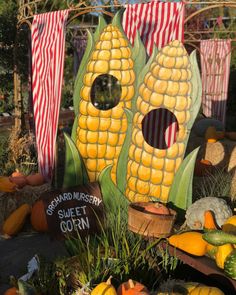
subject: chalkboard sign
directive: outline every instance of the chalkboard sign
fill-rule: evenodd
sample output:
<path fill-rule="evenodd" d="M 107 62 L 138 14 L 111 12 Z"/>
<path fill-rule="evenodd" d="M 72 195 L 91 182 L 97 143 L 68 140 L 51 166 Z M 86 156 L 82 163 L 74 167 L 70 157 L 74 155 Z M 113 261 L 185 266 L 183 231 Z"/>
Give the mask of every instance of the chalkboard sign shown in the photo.
<path fill-rule="evenodd" d="M 83 186 L 79 186 L 70 188 L 51 191 L 42 195 L 49 231 L 54 237 L 59 238 L 79 234 L 83 237 L 89 234 L 98 232 L 101 228 L 101 224 L 103 223 L 104 215 L 104 207 L 100 188 L 98 183 L 94 182 Z"/>

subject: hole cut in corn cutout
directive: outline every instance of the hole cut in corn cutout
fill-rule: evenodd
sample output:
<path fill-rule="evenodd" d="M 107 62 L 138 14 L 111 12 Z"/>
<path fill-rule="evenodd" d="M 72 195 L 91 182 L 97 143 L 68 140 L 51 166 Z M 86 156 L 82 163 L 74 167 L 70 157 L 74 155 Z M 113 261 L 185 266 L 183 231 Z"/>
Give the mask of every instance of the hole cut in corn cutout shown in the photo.
<path fill-rule="evenodd" d="M 158 51 L 154 50 L 152 55 L 146 62 L 146 51 L 138 35 L 133 48 L 129 43 L 120 24 L 121 11 L 117 13 L 111 24 L 106 24 L 104 20 L 100 18 L 99 26 L 94 36 L 88 33 L 88 45 L 77 76 L 74 95 L 74 107 L 76 115 L 72 138 L 78 150 L 90 182 L 101 180 L 106 173 L 106 180 L 101 181 L 103 186 L 112 185 L 132 202 L 150 201 L 150 197 L 166 203 L 176 174 L 183 160 L 190 130 L 200 107 L 200 95 L 201 91 L 199 73 L 195 53 L 189 57 L 183 45 L 180 41 L 175 40 Z M 112 86 L 119 85 L 120 92 L 110 92 L 109 97 L 103 97 L 96 100 L 96 83 L 102 76 L 111 77 L 117 83 Z M 106 99 L 107 107 L 100 107 L 102 99 Z"/>

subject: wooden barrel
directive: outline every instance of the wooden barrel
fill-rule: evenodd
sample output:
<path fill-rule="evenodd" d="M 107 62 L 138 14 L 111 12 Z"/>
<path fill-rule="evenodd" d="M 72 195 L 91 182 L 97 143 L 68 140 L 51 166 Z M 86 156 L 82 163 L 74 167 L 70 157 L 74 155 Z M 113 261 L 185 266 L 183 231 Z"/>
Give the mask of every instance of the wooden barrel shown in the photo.
<path fill-rule="evenodd" d="M 151 213 L 146 211 L 143 206 L 147 203 L 133 203 L 129 205 L 128 212 L 128 227 L 131 231 L 139 234 L 144 236 L 153 237 L 167 237 L 171 234 L 176 217 L 176 212 L 169 208 L 171 214 L 167 215 Z"/>

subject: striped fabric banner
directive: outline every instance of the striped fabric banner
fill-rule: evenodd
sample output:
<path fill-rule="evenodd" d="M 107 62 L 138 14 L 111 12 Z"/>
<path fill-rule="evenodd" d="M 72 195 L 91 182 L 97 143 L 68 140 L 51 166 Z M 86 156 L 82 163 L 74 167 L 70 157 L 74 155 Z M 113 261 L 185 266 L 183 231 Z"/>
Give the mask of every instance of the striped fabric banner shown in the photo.
<path fill-rule="evenodd" d="M 68 14 L 68 10 L 62 10 L 43 14 L 35 15 L 33 20 L 31 32 L 32 42 L 32 82 L 33 104 L 36 140 L 38 153 L 38 160 L 40 172 L 42 173 L 46 180 L 51 180 L 54 165 L 55 149 L 61 96 L 61 91 L 63 78 L 64 62 L 65 38 L 65 27 Z"/>
<path fill-rule="evenodd" d="M 226 104 L 227 102 L 228 88 L 230 71 L 231 51 L 231 40 L 227 39 L 224 40 L 220 39 L 213 39 L 211 40 L 204 40 L 200 41 L 200 54 L 201 58 L 202 80 L 202 102 L 203 112 L 206 117 L 212 117 L 221 121 L 225 123 Z"/>
<path fill-rule="evenodd" d="M 139 30 L 140 35 L 149 55 L 151 55 L 153 48 L 154 42 L 158 48 L 161 48 L 173 40 L 179 40 L 183 42 L 184 36 L 184 12 L 185 4 L 182 2 L 163 2 L 153 1 L 148 3 L 134 4 L 130 4 L 126 5 L 126 9 L 123 15 L 122 25 L 125 32 L 132 45 L 136 35 L 136 31 Z"/>

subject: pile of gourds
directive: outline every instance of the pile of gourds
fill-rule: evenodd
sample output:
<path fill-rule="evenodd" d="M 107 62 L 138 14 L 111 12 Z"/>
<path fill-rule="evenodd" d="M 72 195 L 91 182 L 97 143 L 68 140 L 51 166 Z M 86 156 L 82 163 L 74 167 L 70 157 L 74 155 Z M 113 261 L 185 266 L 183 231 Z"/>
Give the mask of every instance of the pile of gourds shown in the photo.
<path fill-rule="evenodd" d="M 164 292 L 150 293 L 146 286 L 138 282 L 134 281 L 130 279 L 126 282 L 122 283 L 118 288 L 116 291 L 115 287 L 111 284 L 111 277 L 105 282 L 103 282 L 99 284 L 92 290 L 91 295 L 146 295 L 155 294 L 155 295 L 180 294 L 179 292 Z M 182 284 L 181 286 L 184 291 L 185 291 L 184 294 L 189 294 L 193 295 L 202 294 L 209 295 L 207 294 L 216 295 L 224 295 L 224 294 L 219 288 L 206 286 L 198 283 L 192 282 L 187 282 Z"/>
<path fill-rule="evenodd" d="M 216 223 L 213 214 L 208 210 L 205 214 L 205 219 L 204 230 L 202 231 L 191 230 L 172 235 L 168 238 L 169 244 L 186 252 L 192 255 L 198 256 L 202 256 L 206 255 L 215 260 L 216 264 L 219 268 L 224 270 L 225 274 L 233 279 L 236 279 L 236 214 L 228 218 L 220 228 Z"/>
<path fill-rule="evenodd" d="M 40 199 L 35 202 L 32 207 L 30 205 L 25 203 L 20 206 L 14 211 L 10 214 L 4 222 L 2 228 L 2 233 L 6 235 L 11 237 L 17 235 L 22 229 L 29 215 L 30 215 L 30 219 L 33 229 L 39 232 L 47 232 L 48 230 L 48 226 L 45 212 L 44 208 L 44 204 L 42 200 Z"/>
<path fill-rule="evenodd" d="M 44 184 L 45 182 L 44 178 L 41 173 L 32 173 L 28 175 L 25 175 L 18 170 L 14 171 L 10 176 L 0 176 L 0 192 L 14 192 L 17 190 L 22 188 L 27 185 L 34 186 L 38 186 Z"/>

